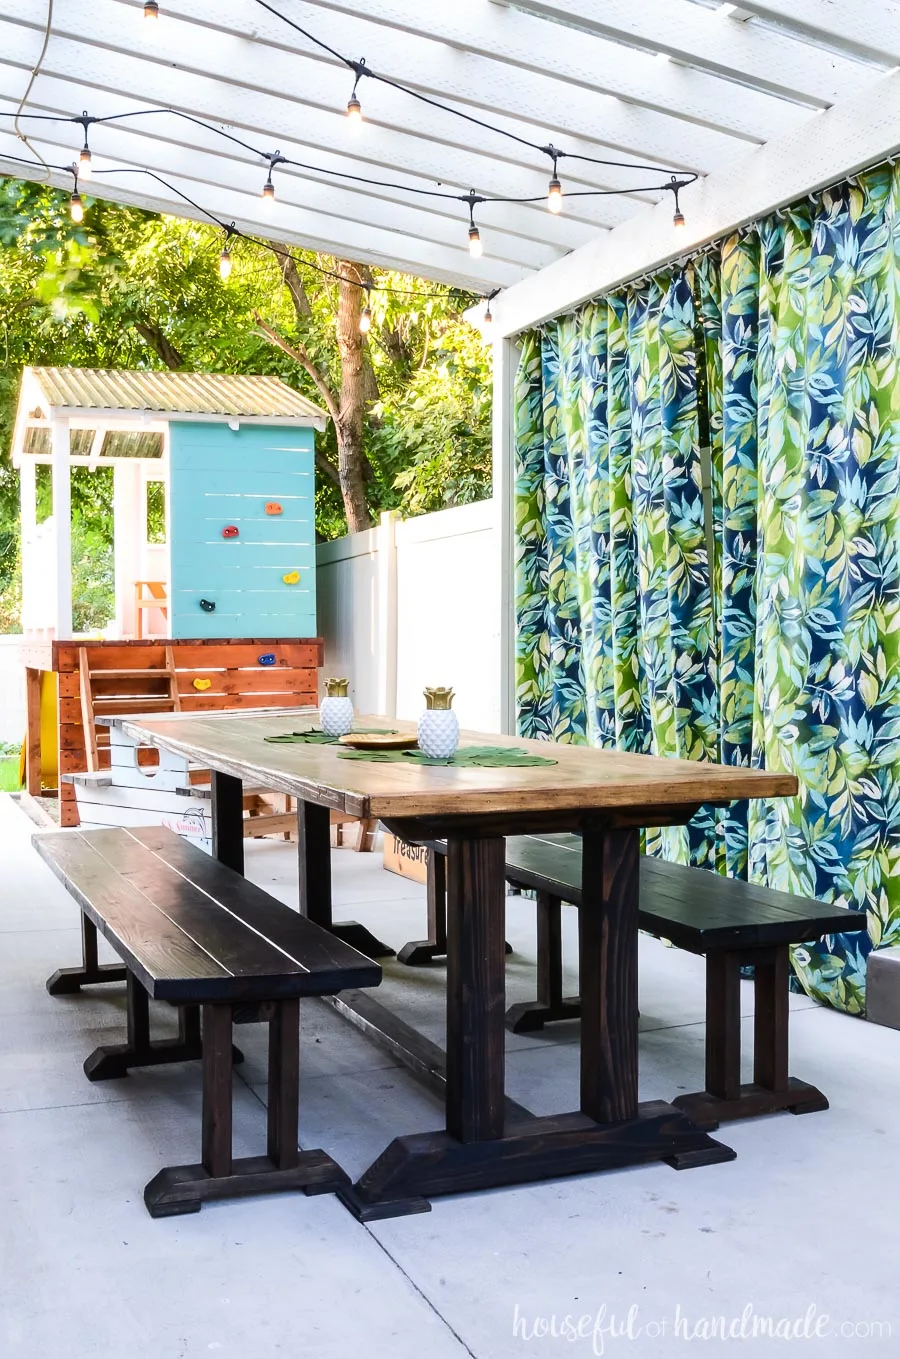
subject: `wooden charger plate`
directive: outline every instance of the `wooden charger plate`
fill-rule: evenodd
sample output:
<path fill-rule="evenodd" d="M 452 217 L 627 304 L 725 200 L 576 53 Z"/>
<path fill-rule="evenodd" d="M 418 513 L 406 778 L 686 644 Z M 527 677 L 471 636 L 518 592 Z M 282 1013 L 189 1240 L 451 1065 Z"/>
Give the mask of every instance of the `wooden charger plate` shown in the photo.
<path fill-rule="evenodd" d="M 356 734 L 352 732 L 339 738 L 339 743 L 359 750 L 396 750 L 411 749 L 417 747 L 417 734 L 404 735 L 396 733 L 386 733 Z"/>

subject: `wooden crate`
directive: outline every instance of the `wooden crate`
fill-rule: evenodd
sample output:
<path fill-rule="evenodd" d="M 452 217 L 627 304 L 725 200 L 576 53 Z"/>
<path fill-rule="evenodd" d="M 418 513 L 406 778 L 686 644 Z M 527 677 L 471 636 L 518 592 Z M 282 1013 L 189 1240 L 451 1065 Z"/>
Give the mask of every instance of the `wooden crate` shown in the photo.
<path fill-rule="evenodd" d="M 421 883 L 426 883 L 429 851 L 423 846 L 412 845 L 385 831 L 384 838 L 384 866 L 387 870 Z"/>

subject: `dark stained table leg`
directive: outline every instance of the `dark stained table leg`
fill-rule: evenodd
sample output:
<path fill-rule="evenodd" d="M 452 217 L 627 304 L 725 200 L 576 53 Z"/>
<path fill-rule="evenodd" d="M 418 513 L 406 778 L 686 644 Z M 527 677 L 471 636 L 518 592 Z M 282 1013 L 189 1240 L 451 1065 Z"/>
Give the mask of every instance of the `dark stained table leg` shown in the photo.
<path fill-rule="evenodd" d="M 238 778 L 213 770 L 211 774 L 211 808 L 213 855 L 221 862 L 238 873 L 244 873 L 243 812 L 243 782 Z"/>
<path fill-rule="evenodd" d="M 428 1210 L 428 1196 L 473 1190 L 663 1160 L 677 1169 L 735 1159 L 735 1152 L 698 1129 L 682 1110 L 662 1101 L 637 1103 L 637 1043 L 638 831 L 611 829 L 600 823 L 585 834 L 585 904 L 581 911 L 582 1026 L 581 1111 L 542 1118 L 505 1112 L 503 1097 L 504 1050 L 503 840 L 448 840 L 447 1131 L 397 1137 L 349 1190 L 338 1191 L 340 1199 L 362 1221 Z"/>
<path fill-rule="evenodd" d="M 426 966 L 436 959 L 445 957 L 447 950 L 446 856 L 430 848 L 427 857 L 427 939 L 408 942 L 397 954 L 398 961 L 409 966 Z"/>
<path fill-rule="evenodd" d="M 47 980 L 46 987 L 51 995 L 73 994 L 78 992 L 83 985 L 124 981 L 127 975 L 125 967 L 120 964 L 99 964 L 97 933 L 95 924 L 82 911 L 81 920 L 83 959 L 81 967 L 59 969 Z"/>
<path fill-rule="evenodd" d="M 505 1038 L 504 1014 L 505 1004 L 505 840 L 499 838 L 480 840 L 448 840 L 447 1074 L 446 1123 L 448 1134 L 463 1143 L 502 1137 L 504 1122 Z"/>
<path fill-rule="evenodd" d="M 394 950 L 380 941 L 357 921 L 334 922 L 332 915 L 330 821 L 329 808 L 297 799 L 300 912 L 370 958 L 394 956 Z"/>

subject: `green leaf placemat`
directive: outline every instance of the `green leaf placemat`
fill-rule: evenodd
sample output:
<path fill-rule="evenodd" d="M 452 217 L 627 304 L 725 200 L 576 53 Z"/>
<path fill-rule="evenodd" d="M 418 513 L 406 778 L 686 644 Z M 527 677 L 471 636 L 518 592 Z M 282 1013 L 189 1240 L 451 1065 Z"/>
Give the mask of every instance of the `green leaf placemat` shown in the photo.
<path fill-rule="evenodd" d="M 419 750 L 389 751 L 358 751 L 345 748 L 338 752 L 338 758 L 437 766 L 460 767 L 505 767 L 544 766 L 556 765 L 556 760 L 531 754 L 524 749 L 494 746 L 475 746 L 459 749 L 453 757 L 445 759 L 429 757 Z"/>
<path fill-rule="evenodd" d="M 338 738 L 330 735 L 317 726 L 299 731 L 276 736 L 269 736 L 264 738 L 265 742 L 274 743 L 338 744 Z M 393 735 L 397 734 L 396 729 L 363 729 L 353 728 L 351 734 L 356 735 L 367 735 L 380 734 Z"/>

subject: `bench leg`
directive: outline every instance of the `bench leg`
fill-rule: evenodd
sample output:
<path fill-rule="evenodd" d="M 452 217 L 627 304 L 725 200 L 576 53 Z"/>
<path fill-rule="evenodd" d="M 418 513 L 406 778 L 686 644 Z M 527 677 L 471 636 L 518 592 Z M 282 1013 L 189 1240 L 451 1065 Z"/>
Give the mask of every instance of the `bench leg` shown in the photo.
<path fill-rule="evenodd" d="M 424 966 L 446 957 L 447 947 L 446 855 L 433 849 L 428 854 L 427 881 L 427 908 L 428 938 L 424 940 L 407 942 L 397 954 L 398 961 L 409 966 Z M 513 953 L 510 944 L 505 941 L 504 946 L 506 955 Z"/>
<path fill-rule="evenodd" d="M 561 899 L 539 890 L 536 895 L 537 935 L 537 999 L 533 1002 L 516 1003 L 506 1011 L 506 1025 L 512 1032 L 519 1033 L 538 1031 L 548 1022 L 581 1018 L 580 997 L 563 998 L 563 969 L 561 929 L 562 905 Z"/>
<path fill-rule="evenodd" d="M 700 1126 L 707 1129 L 718 1127 L 719 1123 L 786 1110 L 800 1114 L 828 1109 L 828 1102 L 817 1088 L 788 1076 L 789 1004 L 789 948 L 781 947 L 752 950 L 747 954 L 717 953 L 707 955 L 706 1090 L 679 1097 L 674 1102 Z M 754 1083 L 742 1084 L 740 1069 L 740 966 L 754 966 L 755 1011 L 754 1016 Z"/>
<path fill-rule="evenodd" d="M 144 1189 L 145 1204 L 151 1216 L 157 1218 L 198 1212 L 205 1201 L 253 1194 L 303 1190 L 308 1194 L 332 1192 L 349 1185 L 349 1177 L 323 1150 L 300 1151 L 297 1142 L 299 1080 L 299 1000 L 276 1001 L 274 1015 L 269 1022 L 269 1091 L 267 1156 L 232 1158 L 232 1006 L 216 1004 L 203 1006 L 203 1072 L 202 1163 L 163 1168 Z"/>
<path fill-rule="evenodd" d="M 85 1075 L 93 1082 L 124 1077 L 131 1068 L 198 1060 L 203 1056 L 199 1006 L 189 1005 L 179 1007 L 179 1031 L 178 1038 L 153 1042 L 150 1038 L 148 993 L 129 972 L 126 976 L 127 990 L 127 1040 L 124 1044 L 100 1046 L 84 1062 Z M 244 1058 L 236 1047 L 232 1052 L 232 1062 L 237 1065 Z"/>
<path fill-rule="evenodd" d="M 81 967 L 58 969 L 46 982 L 47 991 L 53 996 L 77 993 L 83 985 L 125 981 L 127 975 L 125 967 L 119 964 L 99 964 L 96 926 L 83 912 L 81 918 L 83 962 Z"/>

